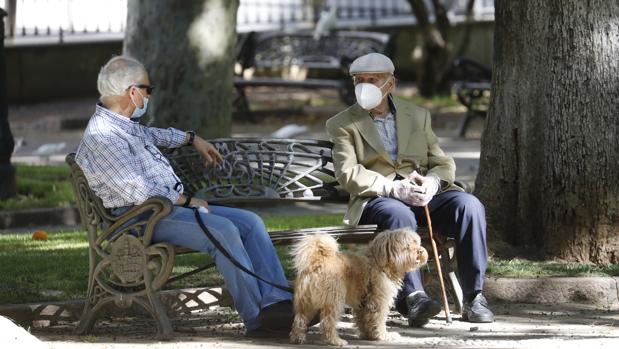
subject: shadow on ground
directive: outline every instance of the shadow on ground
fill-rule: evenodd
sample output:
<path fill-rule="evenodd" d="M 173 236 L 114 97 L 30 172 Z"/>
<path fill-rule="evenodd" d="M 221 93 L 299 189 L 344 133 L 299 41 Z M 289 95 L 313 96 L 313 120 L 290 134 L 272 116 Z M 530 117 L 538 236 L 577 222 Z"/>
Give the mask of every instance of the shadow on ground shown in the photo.
<path fill-rule="evenodd" d="M 354 348 L 393 348 L 426 347 L 442 348 L 509 347 L 523 348 L 542 347 L 597 347 L 619 341 L 619 314 L 580 304 L 544 305 L 528 304 L 495 304 L 496 322 L 491 324 L 473 324 L 459 321 L 459 315 L 455 315 L 453 324 L 446 324 L 443 317 L 436 317 L 424 328 L 409 328 L 405 318 L 394 312 L 390 314 L 387 324 L 390 332 L 398 332 L 402 338 L 392 343 L 359 340 L 350 315 L 345 313 L 338 325 L 340 335 Z M 301 346 L 289 345 L 286 338 L 252 339 L 243 337 L 244 328 L 235 313 L 228 308 L 219 308 L 214 310 L 186 315 L 176 318 L 173 323 L 176 337 L 171 342 L 158 342 L 155 338 L 155 322 L 145 318 L 123 317 L 100 321 L 91 335 L 77 336 L 72 334 L 76 323 L 57 324 L 50 327 L 33 329 L 32 333 L 51 344 L 51 348 L 70 348 L 105 343 L 105 348 L 115 348 L 115 343 L 124 348 L 140 347 L 171 348 L 193 348 L 214 346 L 228 348 L 270 347 L 274 346 L 295 348 L 323 346 L 318 326 L 311 327 L 306 345 Z"/>

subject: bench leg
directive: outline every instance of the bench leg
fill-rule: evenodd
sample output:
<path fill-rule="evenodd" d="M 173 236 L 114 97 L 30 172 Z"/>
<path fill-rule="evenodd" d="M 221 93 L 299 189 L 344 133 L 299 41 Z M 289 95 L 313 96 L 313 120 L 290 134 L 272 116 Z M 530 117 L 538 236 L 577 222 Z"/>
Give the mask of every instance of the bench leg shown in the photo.
<path fill-rule="evenodd" d="M 161 302 L 157 290 L 159 280 L 155 286 L 154 277 L 151 268 L 146 268 L 142 282 L 144 287 L 144 291 L 138 293 L 117 291 L 111 291 L 110 286 L 105 287 L 106 279 L 104 271 L 110 267 L 111 263 L 110 259 L 97 262 L 96 254 L 91 248 L 90 255 L 90 261 L 89 284 L 87 298 L 84 307 L 76 332 L 78 334 L 89 334 L 92 330 L 103 309 L 113 303 L 118 307 L 125 309 L 130 307 L 134 302 L 146 310 L 157 323 L 158 327 L 158 338 L 161 340 L 168 340 L 172 338 L 174 332 L 165 308 Z M 171 272 L 171 266 L 169 265 L 163 268 Z M 170 258 L 165 258 L 166 263 L 172 263 Z"/>
<path fill-rule="evenodd" d="M 97 266 L 97 260 L 96 253 L 93 248 L 89 248 L 89 274 L 87 295 L 82 313 L 79 322 L 78 326 L 75 332 L 80 335 L 89 334 L 92 330 L 102 308 L 114 300 L 111 295 L 103 290 L 98 284 L 95 276 L 98 271 Z"/>
<path fill-rule="evenodd" d="M 455 307 L 455 313 L 462 314 L 463 302 L 463 293 L 456 274 L 454 271 L 450 271 L 447 278 L 449 281 L 450 285 L 449 289 L 450 295 L 454 303 Z"/>
<path fill-rule="evenodd" d="M 81 335 L 90 334 L 103 309 L 114 303 L 122 308 L 128 307 L 134 302 L 139 305 L 150 314 L 153 319 L 157 322 L 158 330 L 157 338 L 160 340 L 169 340 L 173 338 L 173 329 L 165 308 L 159 299 L 159 295 L 152 289 L 147 291 L 147 297 L 137 297 L 131 296 L 126 298 L 121 295 L 112 295 L 107 292 L 103 299 L 98 295 L 88 299 L 76 330 L 75 333 Z"/>
<path fill-rule="evenodd" d="M 142 303 L 142 298 L 138 301 L 142 306 L 148 310 L 158 325 L 158 338 L 161 340 L 170 340 L 173 336 L 173 332 L 174 332 L 165 308 L 160 301 L 159 294 L 153 286 L 153 276 L 149 270 L 144 273 L 144 278 L 146 290 L 146 298 L 149 303 Z M 167 258 L 166 261 L 170 261 Z"/>
<path fill-rule="evenodd" d="M 174 335 L 174 331 L 169 318 L 165 309 L 160 301 L 157 293 L 151 290 L 152 291 L 147 291 L 147 297 L 135 298 L 135 302 L 147 310 L 152 317 L 156 321 L 158 328 L 157 339 L 159 340 L 166 341 L 172 339 Z"/>
<path fill-rule="evenodd" d="M 463 304 L 463 292 L 460 285 L 455 268 L 456 263 L 454 259 L 455 255 L 454 247 L 443 244 L 440 250 L 440 257 L 444 264 L 443 278 L 449 281 L 446 287 L 450 297 L 454 304 L 454 313 L 462 314 Z"/>
<path fill-rule="evenodd" d="M 466 131 L 471 120 L 474 118 L 475 114 L 468 110 L 465 116 L 462 120 L 459 129 L 459 136 L 461 137 L 465 137 L 466 135 Z"/>
<path fill-rule="evenodd" d="M 459 130 L 459 135 L 460 137 L 464 137 L 466 136 L 466 132 L 469 124 L 474 118 L 478 117 L 482 118 L 482 119 L 486 117 L 486 112 L 480 111 L 467 111 L 467 112 L 464 119 L 462 119 Z"/>
<path fill-rule="evenodd" d="M 74 333 L 81 335 L 90 334 L 94 326 L 100 315 L 101 310 L 114 301 L 114 299 L 111 295 L 97 294 L 100 290 L 96 285 L 89 293 L 85 303 L 84 308 L 77 327 Z"/>

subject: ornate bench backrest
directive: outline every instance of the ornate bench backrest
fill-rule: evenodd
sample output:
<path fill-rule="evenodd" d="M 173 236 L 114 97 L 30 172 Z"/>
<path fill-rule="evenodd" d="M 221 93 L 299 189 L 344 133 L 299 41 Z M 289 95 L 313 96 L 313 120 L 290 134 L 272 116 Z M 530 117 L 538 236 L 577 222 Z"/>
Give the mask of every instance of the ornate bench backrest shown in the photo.
<path fill-rule="evenodd" d="M 205 170 L 200 157 L 193 147 L 185 147 L 164 151 L 176 173 L 184 184 L 186 193 L 212 201 L 245 201 L 255 199 L 277 199 L 343 201 L 348 197 L 336 188 L 337 184 L 334 174 L 331 153 L 332 143 L 327 141 L 276 139 L 215 139 L 210 141 L 225 158 L 220 165 Z"/>
<path fill-rule="evenodd" d="M 165 243 L 151 244 L 154 227 L 158 221 L 172 211 L 172 204 L 168 199 L 151 198 L 144 203 L 135 207 L 128 213 L 118 216 L 112 215 L 109 209 L 105 208 L 101 200 L 90 188 L 83 172 L 75 160 L 75 154 L 71 153 L 65 158 L 71 169 L 71 180 L 82 221 L 87 231 L 89 242 L 90 270 L 89 293 L 90 301 L 100 297 L 117 297 L 116 304 L 124 308 L 130 305 L 134 296 L 145 295 L 146 289 L 158 289 L 164 285 L 172 270 L 175 251 L 173 246 Z"/>
<path fill-rule="evenodd" d="M 71 173 L 71 180 L 78 208 L 81 216 L 82 222 L 88 230 L 94 229 L 96 231 L 97 227 L 102 223 L 110 225 L 116 218 L 110 214 L 109 210 L 104 207 L 100 198 L 96 196 L 96 195 L 88 185 L 87 179 L 79 166 L 75 160 L 75 153 L 67 154 L 66 161 L 70 165 Z"/>
<path fill-rule="evenodd" d="M 294 65 L 306 68 L 327 69 L 341 69 L 344 62 L 346 66 L 356 58 L 364 54 L 372 52 L 379 52 L 390 55 L 392 47 L 391 35 L 382 33 L 356 31 L 356 32 L 338 31 L 322 37 L 318 40 L 314 40 L 312 32 L 297 32 L 293 33 L 277 32 L 257 33 L 254 38 L 252 50 L 246 50 L 246 54 L 251 56 L 249 65 L 258 68 L 278 68 L 289 67 Z"/>

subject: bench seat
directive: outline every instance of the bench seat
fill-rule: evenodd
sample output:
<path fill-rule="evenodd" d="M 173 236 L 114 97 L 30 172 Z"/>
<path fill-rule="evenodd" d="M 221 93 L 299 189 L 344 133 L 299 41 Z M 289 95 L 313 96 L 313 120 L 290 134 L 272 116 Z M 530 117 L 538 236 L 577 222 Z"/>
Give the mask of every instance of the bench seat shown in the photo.
<path fill-rule="evenodd" d="M 102 309 L 110 305 L 127 308 L 133 304 L 141 306 L 157 321 L 159 338 L 168 339 L 174 335 L 166 310 L 159 299 L 159 292 L 165 284 L 196 272 L 192 271 L 179 276 L 171 276 L 176 255 L 195 252 L 169 244 L 152 242 L 153 230 L 158 221 L 171 212 L 173 205 L 167 198 L 154 197 L 119 216 L 112 215 L 90 188 L 82 171 L 75 161 L 75 154 L 69 154 L 66 159 L 71 168 L 71 179 L 82 222 L 87 230 L 89 245 L 89 275 L 87 299 L 78 328 L 78 333 L 90 333 Z M 272 139 L 240 139 L 229 138 L 209 140 L 223 156 L 223 162 L 216 168 L 204 169 L 199 155 L 192 146 L 163 151 L 165 155 L 184 185 L 186 192 L 215 204 L 252 204 L 311 202 L 319 205 L 323 202 L 347 202 L 348 194 L 341 190 L 334 176 L 331 154 L 332 142 L 316 140 Z M 274 245 L 288 245 L 309 234 L 326 233 L 336 237 L 340 243 L 368 243 L 378 231 L 376 224 L 355 226 L 317 227 L 268 232 Z M 444 275 L 449 282 L 450 295 L 458 313 L 462 309 L 462 293 L 455 273 L 453 241 L 435 234 Z M 423 227 L 417 230 L 429 252 L 428 233 Z M 128 225 L 124 223 L 142 216 L 145 211 L 151 215 Z M 202 270 L 213 265 L 198 268 Z"/>

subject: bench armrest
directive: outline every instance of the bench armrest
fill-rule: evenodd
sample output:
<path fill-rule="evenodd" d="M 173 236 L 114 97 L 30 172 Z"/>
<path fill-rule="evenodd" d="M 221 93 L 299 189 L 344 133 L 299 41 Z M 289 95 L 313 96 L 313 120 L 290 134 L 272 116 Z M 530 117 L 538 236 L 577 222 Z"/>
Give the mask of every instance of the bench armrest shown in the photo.
<path fill-rule="evenodd" d="M 140 236 L 143 246 L 147 247 L 151 244 L 155 225 L 163 218 L 171 213 L 173 206 L 172 202 L 167 197 L 157 196 L 149 199 L 139 205 L 133 207 L 121 215 L 117 216 L 112 224 L 103 230 L 103 232 L 99 235 L 95 243 L 98 247 L 104 240 L 115 239 L 121 234 L 127 233 Z M 152 213 L 144 215 L 149 212 Z"/>

